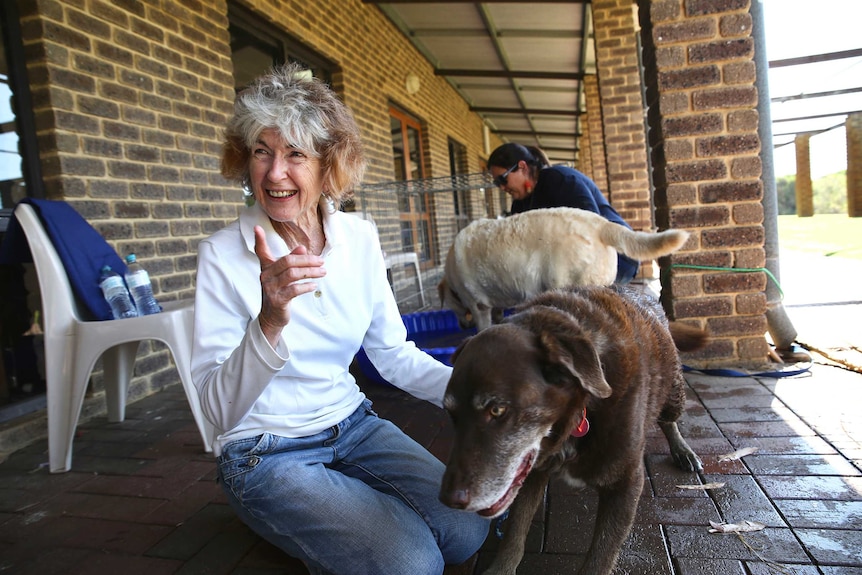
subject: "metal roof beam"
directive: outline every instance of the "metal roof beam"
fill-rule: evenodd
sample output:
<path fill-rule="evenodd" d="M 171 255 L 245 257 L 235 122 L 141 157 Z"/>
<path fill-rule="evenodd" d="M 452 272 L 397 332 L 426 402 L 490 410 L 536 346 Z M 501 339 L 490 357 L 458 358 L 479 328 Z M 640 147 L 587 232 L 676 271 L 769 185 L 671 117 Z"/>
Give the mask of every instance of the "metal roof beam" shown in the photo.
<path fill-rule="evenodd" d="M 862 56 L 862 48 L 854 49 L 829 53 L 777 60 L 769 61 L 769 69 L 773 68 L 800 65 Z"/>
<path fill-rule="evenodd" d="M 440 76 L 465 77 L 511 78 L 543 79 L 556 80 L 582 80 L 585 74 L 581 72 L 561 72 L 539 71 L 481 70 L 457 69 L 435 69 L 435 75 Z"/>
<path fill-rule="evenodd" d="M 535 30 L 521 29 L 499 30 L 490 31 L 490 35 L 499 38 L 529 38 L 533 39 L 537 38 L 548 39 L 580 39 L 582 32 L 579 30 Z M 429 28 L 414 28 L 410 34 L 413 37 L 484 37 L 489 35 L 488 31 L 480 29 L 451 29 Z"/>
<path fill-rule="evenodd" d="M 862 110 L 857 110 L 855 111 L 847 111 L 823 114 L 807 116 L 803 116 L 788 118 L 777 119 L 773 119 L 773 123 L 797 121 L 826 118 L 838 116 L 854 114 L 862 112 Z"/>
<path fill-rule="evenodd" d="M 862 87 L 856 87 L 808 94 L 804 93 L 795 95 L 774 97 L 769 101 L 781 103 L 789 101 L 813 98 L 824 97 L 862 92 Z"/>
<path fill-rule="evenodd" d="M 524 130 L 516 130 L 496 129 L 491 131 L 492 133 L 516 136 L 550 137 L 569 138 L 574 138 L 581 137 L 583 134 L 579 132 L 547 132 Z"/>
<path fill-rule="evenodd" d="M 566 147 L 542 147 L 541 149 L 546 152 L 570 152 L 575 153 L 579 152 L 579 147 L 568 148 Z"/>
<path fill-rule="evenodd" d="M 477 113 L 498 114 L 513 114 L 536 115 L 575 117 L 579 116 L 583 113 L 578 110 L 562 110 L 515 108 L 489 107 L 479 107 L 471 106 L 469 110 Z"/>
<path fill-rule="evenodd" d="M 776 137 L 794 136 L 798 135 L 805 134 L 815 135 L 827 132 L 844 126 L 847 122 L 843 122 L 827 128 L 814 130 L 810 130 L 789 132 L 782 133 L 778 134 L 774 134 L 773 137 L 778 138 Z"/>

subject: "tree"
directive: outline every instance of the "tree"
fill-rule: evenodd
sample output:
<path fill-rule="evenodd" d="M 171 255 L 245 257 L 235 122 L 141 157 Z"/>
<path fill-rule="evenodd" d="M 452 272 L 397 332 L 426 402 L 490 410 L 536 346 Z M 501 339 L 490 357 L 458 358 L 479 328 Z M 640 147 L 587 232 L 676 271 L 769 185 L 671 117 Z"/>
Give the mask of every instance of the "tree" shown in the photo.
<path fill-rule="evenodd" d="M 777 203 L 778 215 L 792 215 L 796 213 L 795 180 L 795 175 L 787 175 L 776 178 Z"/>
<path fill-rule="evenodd" d="M 847 213 L 847 207 L 846 170 L 824 176 L 812 182 L 812 188 L 815 214 L 826 214 Z M 796 214 L 795 175 L 787 175 L 776 178 L 777 207 L 779 215 L 791 215 Z"/>
<path fill-rule="evenodd" d="M 846 170 L 822 177 L 812 182 L 813 190 L 814 208 L 816 214 L 847 214 L 847 185 Z"/>

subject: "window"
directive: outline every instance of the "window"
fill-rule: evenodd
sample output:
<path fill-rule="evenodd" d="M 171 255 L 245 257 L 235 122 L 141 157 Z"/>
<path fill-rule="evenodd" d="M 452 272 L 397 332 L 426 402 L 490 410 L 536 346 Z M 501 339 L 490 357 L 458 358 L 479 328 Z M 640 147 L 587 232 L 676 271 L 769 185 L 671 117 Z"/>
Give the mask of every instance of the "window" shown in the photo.
<path fill-rule="evenodd" d="M 233 64 L 235 89 L 239 91 L 260 75 L 267 72 L 272 66 L 290 62 L 299 62 L 312 71 L 313 75 L 321 79 L 327 83 L 331 83 L 334 65 L 318 54 L 309 49 L 287 33 L 268 23 L 250 11 L 231 2 L 228 7 L 231 56 Z"/>
<path fill-rule="evenodd" d="M 253 79 L 264 72 L 273 65 L 284 63 L 282 44 L 275 39 L 256 35 L 243 27 L 236 25 L 232 18 L 230 28 L 231 58 L 233 63 L 235 87 L 237 91 L 250 84 Z"/>
<path fill-rule="evenodd" d="M 456 229 L 462 229 L 470 222 L 468 199 L 468 194 L 467 190 L 458 188 L 457 181 L 453 177 L 453 193 L 454 211 L 456 223 Z M 450 173 L 452 175 L 464 174 L 468 173 L 467 158 L 467 152 L 465 146 L 449 138 L 448 142 Z"/>
<path fill-rule="evenodd" d="M 400 181 L 418 180 L 425 177 L 424 157 L 422 141 L 422 129 L 419 122 L 400 110 L 390 106 L 390 120 L 395 180 Z M 402 245 L 404 250 L 418 253 L 422 262 L 432 262 L 436 259 L 432 242 L 431 225 L 430 195 L 422 193 L 408 193 L 399 194 L 398 201 Z"/>
<path fill-rule="evenodd" d="M 16 2 L 1 2 L 0 7 L 0 233 L 5 232 L 15 205 L 25 197 L 44 197 L 33 113 Z M 4 302 L 0 323 L 0 341 L 2 349 L 0 356 L 0 421 L 7 421 L 44 408 L 45 404 L 44 360 L 42 335 L 28 335 L 27 328 L 34 319 L 33 310 L 39 309 L 39 291 L 32 265 L 0 265 L 0 295 Z"/>
<path fill-rule="evenodd" d="M 0 7 L 0 231 L 5 231 L 12 211 L 19 200 L 25 197 L 44 197 L 33 116 L 16 3 L 4 2 Z"/>

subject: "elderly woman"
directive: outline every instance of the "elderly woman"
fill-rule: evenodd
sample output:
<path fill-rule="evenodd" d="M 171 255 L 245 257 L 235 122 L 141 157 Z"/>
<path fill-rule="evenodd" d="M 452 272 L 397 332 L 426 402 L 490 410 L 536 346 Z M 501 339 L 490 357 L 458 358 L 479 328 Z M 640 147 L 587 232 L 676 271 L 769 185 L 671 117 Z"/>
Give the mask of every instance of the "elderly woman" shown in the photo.
<path fill-rule="evenodd" d="M 335 210 L 361 179 L 365 167 L 357 126 L 350 112 L 326 86 L 292 64 L 260 77 L 237 97 L 234 115 L 227 126 L 222 162 L 223 176 L 242 185 L 253 200 L 238 219 L 199 245 L 192 371 L 204 412 L 217 429 L 214 444 L 219 480 L 232 507 L 243 521 L 264 538 L 304 562 L 312 573 L 412 575 L 442 573 L 445 564 L 461 564 L 477 551 L 487 535 L 487 522 L 476 515 L 450 509 L 437 500 L 444 465 L 390 422 L 379 418 L 347 369 L 361 344 L 382 376 L 413 395 L 440 405 L 451 370 L 406 341 L 406 332 L 389 286 L 376 232 L 368 221 Z"/>

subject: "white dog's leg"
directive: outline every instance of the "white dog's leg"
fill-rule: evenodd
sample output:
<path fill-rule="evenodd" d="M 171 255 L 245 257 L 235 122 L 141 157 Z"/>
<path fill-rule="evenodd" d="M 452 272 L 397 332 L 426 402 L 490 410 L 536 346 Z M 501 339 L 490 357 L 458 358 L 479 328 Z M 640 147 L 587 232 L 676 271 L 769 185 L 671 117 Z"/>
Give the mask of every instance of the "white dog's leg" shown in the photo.
<path fill-rule="evenodd" d="M 480 309 L 471 310 L 475 324 L 476 324 L 477 332 L 481 331 L 492 325 L 492 308 L 483 307 Z"/>

